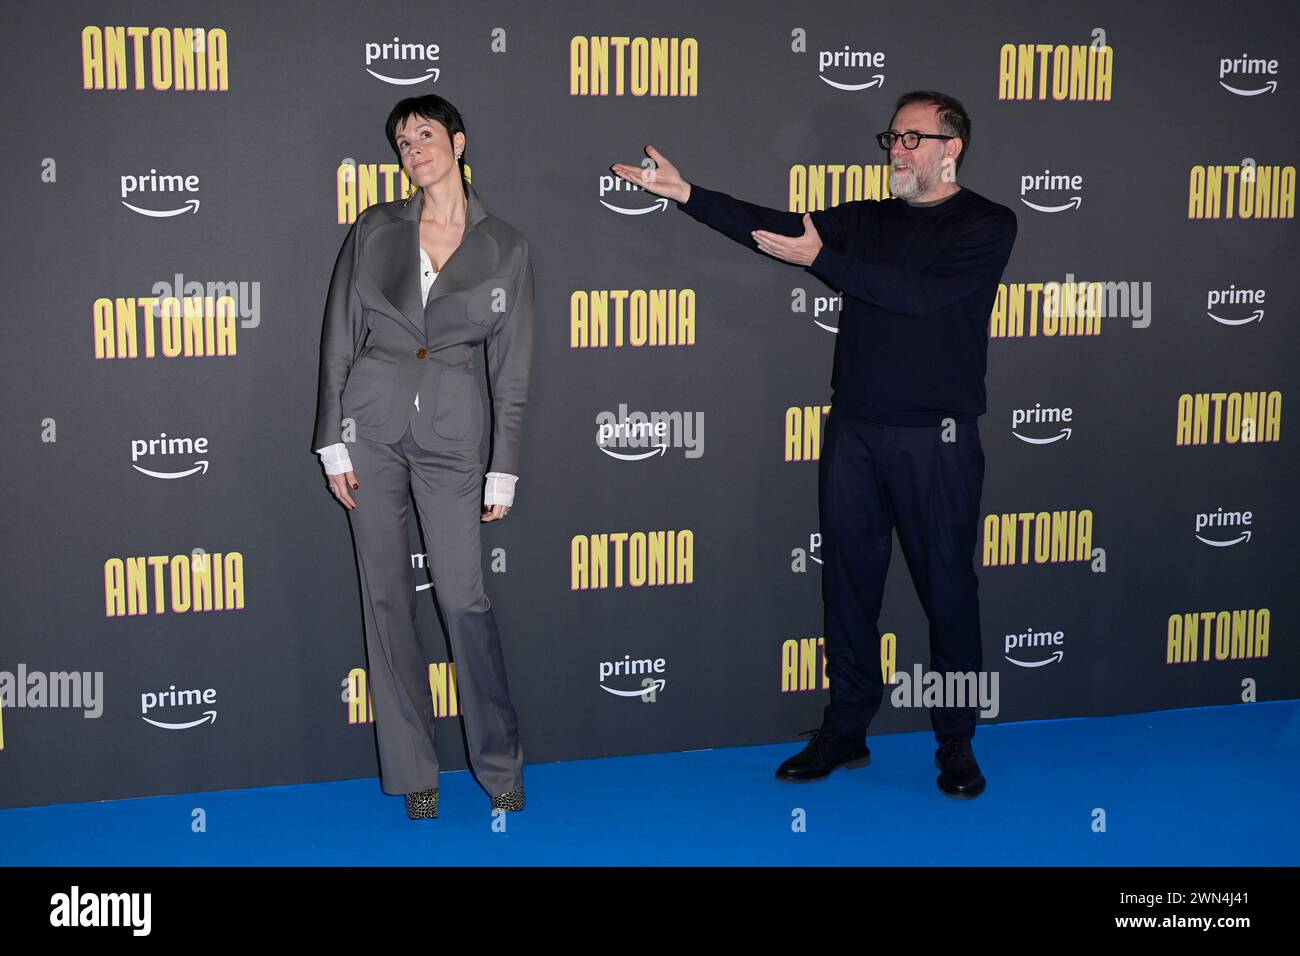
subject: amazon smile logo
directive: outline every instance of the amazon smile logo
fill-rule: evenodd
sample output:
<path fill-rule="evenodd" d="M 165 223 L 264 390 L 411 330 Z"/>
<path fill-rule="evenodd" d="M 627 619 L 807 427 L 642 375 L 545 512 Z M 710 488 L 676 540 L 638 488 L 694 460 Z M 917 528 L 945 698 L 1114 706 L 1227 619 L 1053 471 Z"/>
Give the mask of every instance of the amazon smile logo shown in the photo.
<path fill-rule="evenodd" d="M 1253 511 L 1226 511 L 1221 507 L 1211 512 L 1199 513 L 1195 516 L 1195 529 L 1194 534 L 1197 540 L 1209 546 L 1221 548 L 1249 542 L 1254 534 L 1250 527 L 1253 519 Z"/>
<path fill-rule="evenodd" d="M 664 658 L 648 659 L 632 659 L 628 654 L 622 660 L 602 661 L 599 665 L 599 685 L 602 690 L 616 697 L 629 698 L 640 698 L 643 702 L 652 703 L 657 701 L 657 694 L 665 689 L 666 680 L 658 675 L 664 674 L 666 663 Z M 607 685 L 612 678 L 622 678 L 621 683 L 635 683 L 639 686 L 631 688 Z"/>
<path fill-rule="evenodd" d="M 885 56 L 884 52 L 854 50 L 847 44 L 839 51 L 823 50 L 818 52 L 818 78 L 834 89 L 853 92 L 876 88 L 882 88 L 885 82 L 885 74 L 881 72 L 869 73 L 873 70 L 884 70 Z M 857 77 L 851 80 L 846 78 L 834 79 L 827 75 L 828 70 L 836 71 L 842 77 L 857 71 Z"/>
<path fill-rule="evenodd" d="M 365 71 L 373 77 L 390 85 L 411 86 L 430 81 L 437 83 L 441 70 L 436 64 L 440 57 L 440 48 L 438 44 L 403 41 L 398 37 L 393 37 L 391 41 L 365 43 Z M 399 72 L 416 74 L 409 76 L 397 76 L 371 68 L 373 64 L 394 62 Z"/>
<path fill-rule="evenodd" d="M 141 693 L 141 716 L 144 721 L 155 727 L 168 730 L 186 730 L 210 723 L 215 724 L 217 713 L 216 708 L 205 710 L 199 718 L 177 721 L 165 721 L 150 717 L 148 713 L 161 707 L 197 707 L 215 704 L 216 692 L 214 688 L 200 689 L 177 690 L 175 685 L 170 685 L 167 691 Z"/>
<path fill-rule="evenodd" d="M 1237 58 L 1220 58 L 1218 84 L 1225 90 L 1236 95 L 1250 97 L 1276 92 L 1278 85 L 1277 79 L 1265 79 L 1278 73 L 1278 60 L 1250 57 L 1244 53 Z"/>
<path fill-rule="evenodd" d="M 1041 174 L 1028 174 L 1020 176 L 1020 199 L 1028 208 L 1045 213 L 1057 213 L 1080 209 L 1083 199 L 1081 194 L 1083 178 L 1081 174 L 1054 174 L 1045 168 Z M 1027 193 L 1052 192 L 1074 192 L 1073 196 L 1061 196 L 1062 201 L 1052 202 L 1033 202 L 1025 198 Z"/>
<path fill-rule="evenodd" d="M 1244 317 L 1232 319 L 1219 316 L 1212 312 L 1207 310 L 1207 315 L 1220 324 L 1231 326 L 1237 326 L 1262 321 L 1264 314 L 1263 309 L 1256 309 L 1255 311 Z"/>
<path fill-rule="evenodd" d="M 596 444 L 600 451 L 610 457 L 623 461 L 639 461 L 658 456 L 663 457 L 670 448 L 683 450 L 685 458 L 700 458 L 704 452 L 704 412 L 660 411 L 653 412 L 629 411 L 626 403 L 620 403 L 617 412 L 601 411 L 596 416 Z"/>
<path fill-rule="evenodd" d="M 1074 430 L 1068 425 L 1072 420 L 1073 408 L 1044 408 L 1038 403 L 1032 408 L 1021 408 L 1012 410 L 1012 434 L 1021 441 L 1034 445 L 1044 445 L 1070 439 Z M 1027 424 L 1042 426 L 1046 434 L 1037 436 L 1022 434 L 1018 429 Z"/>
<path fill-rule="evenodd" d="M 1207 294 L 1207 315 L 1216 322 L 1229 326 L 1239 326 L 1255 322 L 1263 322 L 1266 289 L 1239 289 L 1232 283 L 1228 288 L 1209 290 Z M 1222 314 L 1231 311 L 1237 315 Z M 1246 315 L 1240 314 L 1252 309 Z M 1231 309 L 1223 309 L 1228 305 Z"/>
<path fill-rule="evenodd" d="M 834 334 L 838 333 L 838 323 L 843 303 L 842 295 L 817 294 L 809 297 L 805 289 L 797 288 L 792 296 L 792 311 L 798 313 L 807 311 L 810 297 L 813 323 L 822 330 Z M 829 324 L 821 318 L 829 319 L 833 317 L 836 324 Z"/>
<path fill-rule="evenodd" d="M 160 433 L 159 438 L 131 440 L 131 466 L 140 473 L 149 477 L 167 480 L 177 479 L 206 474 L 210 463 L 208 459 L 194 457 L 208 454 L 208 439 L 204 437 L 168 437 L 166 433 Z M 162 470 L 144 467 L 137 463 L 142 458 L 152 458 L 161 456 L 179 456 L 190 459 L 181 469 Z"/>
<path fill-rule="evenodd" d="M 624 205 L 620 202 L 608 202 L 604 197 L 611 194 L 639 194 L 648 195 L 645 190 L 611 173 L 599 176 L 598 194 L 601 205 L 613 212 L 624 215 L 637 216 L 655 212 L 661 212 L 667 209 L 669 200 L 664 197 L 654 197 L 649 205 Z M 636 203 L 640 201 L 629 197 L 629 202 Z"/>
<path fill-rule="evenodd" d="M 1062 647 L 1064 636 L 1063 631 L 1036 631 L 1031 628 L 1022 633 L 1006 634 L 1004 638 L 1004 656 L 1007 661 L 1021 667 L 1036 668 L 1059 662 L 1063 659 L 1064 653 Z"/>
<path fill-rule="evenodd" d="M 161 174 L 155 169 L 151 169 L 148 174 L 128 174 L 120 177 L 121 202 L 127 208 L 139 214 L 153 218 L 166 218 L 188 213 L 196 214 L 200 205 L 200 199 L 174 196 L 167 194 L 196 192 L 198 188 L 198 175 Z M 138 195 L 145 197 L 157 195 L 159 203 L 169 203 L 168 208 L 154 209 L 128 201 Z"/>

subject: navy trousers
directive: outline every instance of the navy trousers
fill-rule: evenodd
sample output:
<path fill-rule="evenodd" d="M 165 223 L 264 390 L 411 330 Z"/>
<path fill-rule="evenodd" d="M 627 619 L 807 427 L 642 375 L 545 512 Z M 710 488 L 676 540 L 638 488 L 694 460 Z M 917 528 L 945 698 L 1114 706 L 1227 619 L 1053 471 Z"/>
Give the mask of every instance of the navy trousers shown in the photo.
<path fill-rule="evenodd" d="M 883 688 L 878 620 L 895 529 L 919 599 L 929 621 L 930 671 L 977 673 L 983 666 L 977 578 L 974 567 L 984 464 L 977 423 L 955 424 L 945 442 L 943 426 L 910 427 L 883 425 L 850 417 L 833 406 L 827 419 L 819 467 L 819 508 L 822 539 L 826 667 L 830 685 L 830 702 L 824 711 L 823 728 L 860 740 L 882 702 Z M 936 737 L 974 736 L 978 708 L 931 708 L 931 721 Z"/>

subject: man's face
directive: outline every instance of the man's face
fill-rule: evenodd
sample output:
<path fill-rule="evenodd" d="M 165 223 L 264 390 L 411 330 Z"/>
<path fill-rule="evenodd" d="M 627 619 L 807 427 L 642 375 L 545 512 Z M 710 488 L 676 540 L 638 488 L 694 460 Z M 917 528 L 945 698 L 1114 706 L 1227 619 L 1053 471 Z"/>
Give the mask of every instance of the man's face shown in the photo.
<path fill-rule="evenodd" d="M 943 163 L 952 140 L 922 139 L 915 150 L 906 149 L 900 137 L 889 151 L 890 163 L 890 192 L 903 199 L 916 199 L 924 196 L 942 181 Z M 889 129 L 899 134 L 909 131 L 924 133 L 939 134 L 938 108 L 932 104 L 912 103 L 899 110 L 892 119 Z"/>

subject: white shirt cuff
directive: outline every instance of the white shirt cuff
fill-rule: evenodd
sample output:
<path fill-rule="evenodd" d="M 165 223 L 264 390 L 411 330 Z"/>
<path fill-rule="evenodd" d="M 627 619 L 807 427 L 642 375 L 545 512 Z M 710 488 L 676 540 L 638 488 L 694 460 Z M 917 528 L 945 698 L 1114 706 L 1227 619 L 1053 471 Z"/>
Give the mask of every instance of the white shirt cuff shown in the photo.
<path fill-rule="evenodd" d="M 337 443 L 315 451 L 320 457 L 327 475 L 338 475 L 354 470 L 345 443 Z"/>
<path fill-rule="evenodd" d="M 486 476 L 484 499 L 484 504 L 489 506 L 494 505 L 513 506 L 515 484 L 517 480 L 517 476 L 504 473 L 488 472 Z"/>

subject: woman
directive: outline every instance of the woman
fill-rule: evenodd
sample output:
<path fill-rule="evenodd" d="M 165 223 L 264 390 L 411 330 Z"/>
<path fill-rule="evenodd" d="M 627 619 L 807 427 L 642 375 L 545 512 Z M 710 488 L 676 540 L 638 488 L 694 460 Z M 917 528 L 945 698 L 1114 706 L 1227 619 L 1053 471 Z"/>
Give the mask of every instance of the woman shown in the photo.
<path fill-rule="evenodd" d="M 360 575 L 366 644 L 383 791 L 404 794 L 411 819 L 438 816 L 438 770 L 428 666 L 417 631 L 407 527 L 409 497 L 414 497 L 428 550 L 433 583 L 452 650 L 471 766 L 497 809 L 523 809 L 523 759 L 492 606 L 484 592 L 480 556 L 480 524 L 507 516 L 513 500 L 531 354 L 534 302 L 528 243 L 516 229 L 486 211 L 463 175 L 466 136 L 461 115 L 445 98 L 428 95 L 399 101 L 387 120 L 386 135 L 415 191 L 407 200 L 375 204 L 360 213 L 344 241 L 333 273 L 324 318 L 314 449 L 320 454 L 332 492 L 349 513 Z M 493 411 L 491 467 L 485 477 L 479 453 L 485 420 L 473 362 L 484 344 Z"/>

